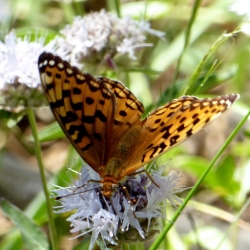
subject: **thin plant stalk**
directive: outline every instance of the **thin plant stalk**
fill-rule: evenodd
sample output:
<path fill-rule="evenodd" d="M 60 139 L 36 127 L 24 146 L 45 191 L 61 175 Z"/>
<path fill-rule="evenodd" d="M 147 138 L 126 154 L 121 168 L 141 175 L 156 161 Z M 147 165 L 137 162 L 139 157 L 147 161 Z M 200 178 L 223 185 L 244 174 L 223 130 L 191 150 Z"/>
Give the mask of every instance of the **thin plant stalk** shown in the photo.
<path fill-rule="evenodd" d="M 48 217 L 49 229 L 51 246 L 53 250 L 57 250 L 56 238 L 57 238 L 56 234 L 56 230 L 54 222 L 53 215 L 52 206 L 49 193 L 47 188 L 47 184 L 45 175 L 44 166 L 42 160 L 42 156 L 40 142 L 38 138 L 36 123 L 34 112 L 32 108 L 28 108 L 27 111 L 29 122 L 34 140 L 34 146 L 36 157 L 38 163 L 41 179 L 42 184 L 46 202 Z"/>
<path fill-rule="evenodd" d="M 240 211 L 236 217 L 235 216 L 235 220 L 226 231 L 223 238 L 222 238 L 220 242 L 217 246 L 215 250 L 220 249 L 220 248 L 226 237 L 227 236 L 229 235 L 229 232 L 232 227 L 235 226 L 238 221 L 242 215 L 246 210 L 249 207 L 250 203 L 250 198 L 248 198 L 246 202 L 242 207 Z"/>
<path fill-rule="evenodd" d="M 215 61 L 207 73 L 203 81 L 199 86 L 198 88 L 194 87 L 204 66 L 211 57 L 219 48 L 224 42 L 233 37 L 240 31 L 236 30 L 231 33 L 226 34 L 222 34 L 212 45 L 202 59 L 191 76 L 190 79 L 184 89 L 181 90 L 180 95 L 186 95 L 195 94 L 199 93 L 199 91 L 204 85 L 206 81 L 209 77 L 221 63 L 221 61 L 218 62 L 217 60 Z"/>
<path fill-rule="evenodd" d="M 120 3 L 120 1 L 118 0 L 114 0 L 115 10 L 118 17 L 121 17 Z"/>
<path fill-rule="evenodd" d="M 177 66 L 175 72 L 173 80 L 174 83 L 178 77 L 180 65 L 184 54 L 189 44 L 190 40 L 191 33 L 191 29 L 196 17 L 201 1 L 202 0 L 196 0 L 194 3 L 194 7 L 192 9 L 192 14 L 190 18 L 186 32 L 184 46 L 181 54 L 177 62 Z"/>

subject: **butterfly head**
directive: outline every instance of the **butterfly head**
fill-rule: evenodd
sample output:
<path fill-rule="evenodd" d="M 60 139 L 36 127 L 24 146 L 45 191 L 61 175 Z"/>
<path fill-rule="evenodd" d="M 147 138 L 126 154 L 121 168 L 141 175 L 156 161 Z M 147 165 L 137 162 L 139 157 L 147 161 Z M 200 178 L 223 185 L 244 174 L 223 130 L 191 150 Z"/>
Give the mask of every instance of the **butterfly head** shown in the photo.
<path fill-rule="evenodd" d="M 110 198 L 114 192 L 118 189 L 119 185 L 115 179 L 110 176 L 106 176 L 102 181 L 102 187 L 101 191 L 104 196 L 108 198 Z"/>

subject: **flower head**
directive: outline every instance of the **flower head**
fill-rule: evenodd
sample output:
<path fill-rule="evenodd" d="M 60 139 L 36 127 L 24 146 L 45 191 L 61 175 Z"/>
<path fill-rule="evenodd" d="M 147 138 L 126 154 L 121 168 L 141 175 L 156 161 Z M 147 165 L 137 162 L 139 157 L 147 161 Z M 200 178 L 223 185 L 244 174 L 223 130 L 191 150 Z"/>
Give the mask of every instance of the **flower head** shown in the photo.
<path fill-rule="evenodd" d="M 169 176 L 165 177 L 155 171 L 151 175 L 152 179 L 159 187 L 156 186 L 150 179 L 147 174 L 143 172 L 127 179 L 114 193 L 111 199 L 107 199 L 102 195 L 100 183 L 97 183 L 100 179 L 99 175 L 88 166 L 84 166 L 81 173 L 78 173 L 79 177 L 74 186 L 66 188 L 60 188 L 54 191 L 61 205 L 57 206 L 57 213 L 69 212 L 70 211 L 74 212 L 67 220 L 71 222 L 72 229 L 71 232 L 81 231 L 78 237 L 82 235 L 87 235 L 91 234 L 91 241 L 89 249 L 92 249 L 97 239 L 101 239 L 105 242 L 114 245 L 123 242 L 134 242 L 144 241 L 154 235 L 158 231 L 158 224 L 156 219 L 159 217 L 165 218 L 164 206 L 166 206 L 167 199 L 172 204 L 181 203 L 181 200 L 174 194 L 178 191 L 177 187 L 180 180 L 180 175 L 175 172 L 171 172 Z M 124 192 L 124 186 L 128 192 Z"/>
<path fill-rule="evenodd" d="M 244 33 L 249 36 L 250 34 L 250 2 L 247 0 L 235 0 L 233 4 L 230 7 L 230 11 L 234 12 L 240 16 L 243 16 L 244 18 L 244 19 L 241 25 L 240 30 Z"/>
<path fill-rule="evenodd" d="M 83 17 L 76 16 L 72 25 L 67 25 L 61 32 L 64 38 L 60 37 L 57 42 L 58 44 L 58 55 L 70 61 L 71 64 L 82 67 L 82 63 L 102 64 L 109 68 L 114 68 L 117 62 L 115 58 L 127 55 L 130 60 L 136 60 L 136 50 L 153 45 L 145 42 L 146 38 L 146 34 L 151 34 L 160 37 L 164 37 L 164 33 L 162 32 L 151 29 L 149 23 L 144 21 L 137 21 L 128 17 L 121 19 L 103 10 L 99 12 L 93 12 Z"/>
<path fill-rule="evenodd" d="M 242 15 L 246 16 L 247 19 L 250 20 L 250 2 L 247 0 L 237 0 L 231 5 L 230 10 L 237 13 L 238 15 Z"/>
<path fill-rule="evenodd" d="M 41 38 L 36 41 L 31 42 L 28 36 L 24 38 L 17 38 L 14 31 L 12 31 L 7 35 L 5 37 L 5 41 L 0 43 L 0 92 L 1 96 L 0 105 L 2 108 L 11 109 L 19 107 L 32 106 L 40 106 L 44 99 L 44 95 L 40 85 L 40 79 L 37 68 L 37 57 L 45 50 L 53 51 L 53 47 L 49 45 L 44 46 L 44 40 Z"/>

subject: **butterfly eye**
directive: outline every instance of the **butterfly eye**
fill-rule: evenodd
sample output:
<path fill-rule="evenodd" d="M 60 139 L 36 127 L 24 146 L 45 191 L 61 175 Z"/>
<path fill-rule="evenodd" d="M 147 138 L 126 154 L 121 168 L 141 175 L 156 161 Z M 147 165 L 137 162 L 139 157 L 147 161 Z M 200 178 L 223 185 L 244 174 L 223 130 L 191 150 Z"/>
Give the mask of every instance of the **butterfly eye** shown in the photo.
<path fill-rule="evenodd" d="M 112 184 L 112 191 L 114 191 L 118 189 L 119 185 L 117 184 Z"/>

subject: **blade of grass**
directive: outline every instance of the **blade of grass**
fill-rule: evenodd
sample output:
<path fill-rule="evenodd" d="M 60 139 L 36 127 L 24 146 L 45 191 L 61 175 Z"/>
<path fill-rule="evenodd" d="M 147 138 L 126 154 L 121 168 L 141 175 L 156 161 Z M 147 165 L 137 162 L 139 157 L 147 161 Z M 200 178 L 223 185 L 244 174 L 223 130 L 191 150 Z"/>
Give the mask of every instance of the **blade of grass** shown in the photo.
<path fill-rule="evenodd" d="M 249 201 L 246 201 L 246 202 L 242 207 L 240 212 L 236 215 L 230 213 L 226 211 L 207 204 L 202 203 L 192 200 L 190 201 L 190 205 L 195 207 L 195 210 L 199 211 L 206 214 L 216 217 L 228 223 L 236 223 L 238 227 L 249 232 L 250 232 L 250 225 L 248 222 L 241 219 L 240 218 L 241 215 L 245 210 Z"/>
<path fill-rule="evenodd" d="M 234 31 L 234 32 L 228 34 L 224 34 L 219 37 L 210 48 L 201 61 L 198 65 L 191 77 L 185 89 L 181 91 L 180 95 L 193 94 L 198 93 L 200 88 L 202 88 L 207 79 L 215 69 L 216 68 L 218 67 L 221 62 L 215 62 L 212 66 L 211 68 L 206 75 L 206 76 L 203 81 L 199 86 L 198 88 L 195 87 L 196 82 L 198 79 L 204 65 L 218 49 L 224 42 L 230 38 L 232 38 L 236 33 L 237 35 L 238 31 Z"/>
<path fill-rule="evenodd" d="M 202 0 L 196 0 L 194 3 L 194 7 L 192 9 L 192 13 L 188 23 L 187 30 L 186 30 L 184 46 L 179 58 L 178 59 L 176 68 L 175 73 L 173 78 L 173 82 L 175 82 L 179 75 L 179 71 L 181 62 L 184 54 L 188 46 L 189 46 L 191 33 L 191 29 L 194 23 L 201 1 Z"/>
<path fill-rule="evenodd" d="M 42 229 L 38 226 L 18 208 L 6 200 L 2 199 L 0 202 L 0 206 L 5 215 L 9 217 L 14 224 L 15 224 L 22 234 L 23 241 L 25 242 L 25 245 L 27 249 L 34 249 L 45 250 L 49 249 L 49 245 L 45 233 L 41 230 Z"/>
<path fill-rule="evenodd" d="M 250 202 L 250 198 L 248 198 L 248 199 L 237 215 L 234 222 L 232 223 L 226 231 L 223 238 L 222 238 L 220 242 L 216 248 L 216 249 L 220 249 L 221 245 L 222 245 L 224 240 L 225 240 L 228 235 L 229 237 L 229 232 L 232 227 L 235 226 L 235 225 L 242 215 L 246 210 L 249 206 Z"/>

